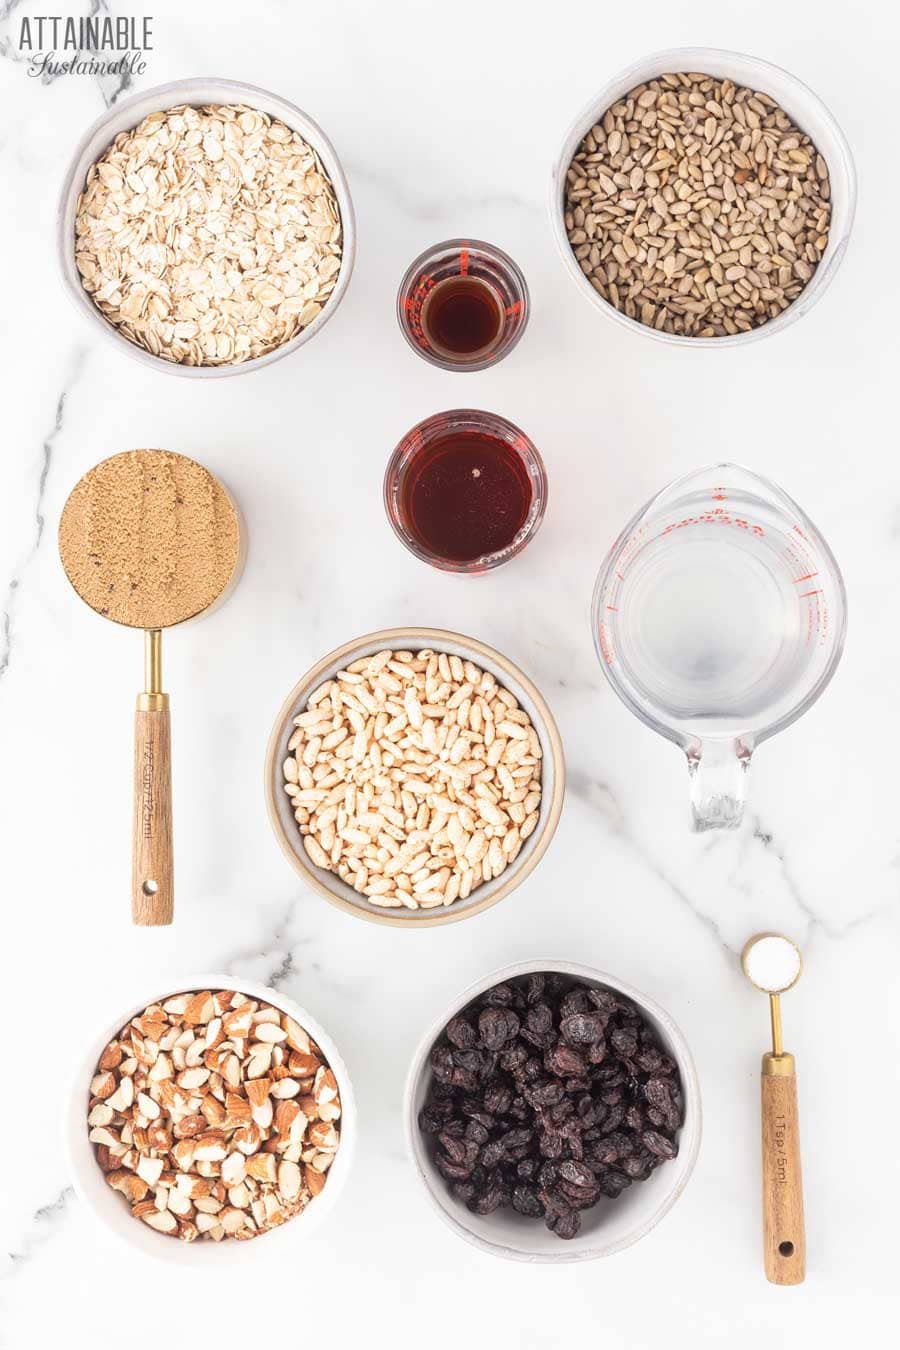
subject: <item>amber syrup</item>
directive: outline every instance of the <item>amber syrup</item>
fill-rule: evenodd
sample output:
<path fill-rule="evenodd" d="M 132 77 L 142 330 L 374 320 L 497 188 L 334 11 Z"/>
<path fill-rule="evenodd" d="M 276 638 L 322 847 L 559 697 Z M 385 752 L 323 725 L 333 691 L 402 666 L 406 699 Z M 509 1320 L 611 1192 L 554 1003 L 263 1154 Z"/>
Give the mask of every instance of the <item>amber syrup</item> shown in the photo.
<path fill-rule="evenodd" d="M 416 454 L 406 472 L 401 495 L 401 510 L 408 529 L 426 551 L 443 560 L 466 563 L 498 553 L 510 546 L 528 518 L 534 494 L 529 473 L 516 449 L 501 439 L 479 431 L 449 431 Z"/>
<path fill-rule="evenodd" d="M 452 358 L 471 360 L 488 353 L 502 335 L 504 324 L 504 311 L 501 298 L 489 283 L 472 275 L 455 275 L 438 282 L 428 293 L 422 306 L 420 321 L 423 332 L 429 344 L 436 353 Z"/>

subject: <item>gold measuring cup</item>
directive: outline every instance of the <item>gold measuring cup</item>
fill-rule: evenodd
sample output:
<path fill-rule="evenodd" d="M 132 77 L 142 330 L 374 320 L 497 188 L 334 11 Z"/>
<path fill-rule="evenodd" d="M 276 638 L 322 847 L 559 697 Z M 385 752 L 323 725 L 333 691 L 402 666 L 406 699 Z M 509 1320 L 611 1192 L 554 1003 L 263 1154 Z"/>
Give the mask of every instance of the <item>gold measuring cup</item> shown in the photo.
<path fill-rule="evenodd" d="M 117 454 L 94 467 L 76 484 L 65 505 L 59 527 L 60 556 L 66 575 L 80 597 L 97 613 L 122 625 L 144 629 L 144 691 L 138 695 L 135 719 L 132 902 L 132 919 L 138 925 L 163 925 L 173 921 L 174 893 L 169 695 L 162 688 L 162 630 L 200 615 L 225 598 L 237 579 L 243 559 L 241 526 L 236 508 L 227 491 L 207 469 L 187 457 L 160 449 L 140 449 Z"/>
<path fill-rule="evenodd" d="M 769 995 L 773 1051 L 763 1054 L 761 1074 L 763 1216 L 765 1274 L 770 1282 L 781 1285 L 800 1284 L 805 1278 L 806 1253 L 795 1057 L 783 1050 L 780 995 L 796 985 L 802 971 L 802 957 L 798 947 L 785 936 L 763 932 L 748 940 L 740 959 L 745 975 L 756 988 Z"/>

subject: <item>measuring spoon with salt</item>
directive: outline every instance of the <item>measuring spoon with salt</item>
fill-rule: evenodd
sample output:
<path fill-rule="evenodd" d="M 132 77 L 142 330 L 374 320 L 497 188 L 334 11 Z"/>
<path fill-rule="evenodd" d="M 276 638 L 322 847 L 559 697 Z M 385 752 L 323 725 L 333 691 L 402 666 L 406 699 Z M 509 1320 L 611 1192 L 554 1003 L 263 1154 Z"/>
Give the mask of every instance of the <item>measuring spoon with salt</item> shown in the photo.
<path fill-rule="evenodd" d="M 763 1214 L 765 1274 L 770 1282 L 781 1285 L 800 1284 L 805 1278 L 805 1235 L 795 1061 L 793 1055 L 783 1051 L 780 996 L 796 984 L 803 970 L 800 949 L 789 939 L 776 933 L 761 933 L 747 940 L 740 959 L 747 979 L 759 990 L 769 994 L 773 1050 L 763 1055 L 761 1074 Z"/>

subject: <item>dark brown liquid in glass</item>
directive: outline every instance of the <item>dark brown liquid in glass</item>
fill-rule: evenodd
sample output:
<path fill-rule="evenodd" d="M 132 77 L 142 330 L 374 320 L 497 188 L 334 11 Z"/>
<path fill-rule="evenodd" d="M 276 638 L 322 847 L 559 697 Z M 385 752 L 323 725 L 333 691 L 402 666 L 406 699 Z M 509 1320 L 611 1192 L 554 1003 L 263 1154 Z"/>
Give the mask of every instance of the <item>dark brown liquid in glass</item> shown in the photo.
<path fill-rule="evenodd" d="M 422 329 L 432 348 L 440 354 L 469 359 L 489 350 L 495 344 L 503 329 L 504 315 L 500 298 L 489 284 L 476 277 L 459 275 L 447 278 L 437 284 L 429 293 L 422 307 L 421 320 Z"/>
<path fill-rule="evenodd" d="M 532 483 L 525 465 L 515 449 L 496 437 L 477 431 L 450 431 L 420 451 L 409 465 L 402 488 L 401 511 L 406 526 L 425 550 L 447 561 L 466 562 L 497 553 L 510 545 L 527 519 L 533 498 Z"/>

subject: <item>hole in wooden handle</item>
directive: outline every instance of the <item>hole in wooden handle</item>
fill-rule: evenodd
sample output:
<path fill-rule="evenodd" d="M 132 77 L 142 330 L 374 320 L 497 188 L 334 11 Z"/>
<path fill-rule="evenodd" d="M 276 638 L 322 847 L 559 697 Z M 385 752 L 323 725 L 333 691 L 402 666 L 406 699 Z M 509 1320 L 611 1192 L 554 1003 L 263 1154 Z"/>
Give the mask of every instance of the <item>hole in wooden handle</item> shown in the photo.
<path fill-rule="evenodd" d="M 150 896 L 155 895 L 158 891 L 158 883 L 152 879 L 148 879 L 143 882 L 142 886 L 142 890 L 145 895 Z"/>
<path fill-rule="evenodd" d="M 785 1258 L 791 1257 L 795 1251 L 795 1247 L 793 1242 L 787 1240 L 780 1243 L 778 1247 L 778 1251 L 781 1256 Z"/>

